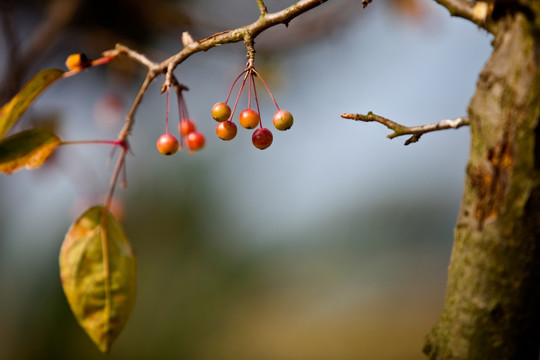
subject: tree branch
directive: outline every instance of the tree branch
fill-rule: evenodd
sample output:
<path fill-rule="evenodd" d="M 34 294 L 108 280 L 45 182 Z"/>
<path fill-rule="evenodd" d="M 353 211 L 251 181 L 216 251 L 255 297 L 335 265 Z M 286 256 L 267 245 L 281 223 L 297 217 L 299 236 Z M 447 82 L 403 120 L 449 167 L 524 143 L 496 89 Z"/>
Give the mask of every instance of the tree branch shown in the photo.
<path fill-rule="evenodd" d="M 173 69 L 190 56 L 201 51 L 206 51 L 216 46 L 228 43 L 232 43 L 242 41 L 248 37 L 253 39 L 268 28 L 281 24 L 287 25 L 291 20 L 300 15 L 328 1 L 329 0 L 301 0 L 291 6 L 275 13 L 266 13 L 258 18 L 254 23 L 232 30 L 221 32 L 204 39 L 198 41 L 185 47 L 181 51 L 162 62 L 159 66 L 164 70 L 172 63 Z"/>
<path fill-rule="evenodd" d="M 369 111 L 367 115 L 357 114 L 350 114 L 346 113 L 341 115 L 342 118 L 350 119 L 358 121 L 371 122 L 377 122 L 394 131 L 394 132 L 386 136 L 390 139 L 405 135 L 413 135 L 405 142 L 404 146 L 418 141 L 423 134 L 434 131 L 450 129 L 456 129 L 462 126 L 470 125 L 468 117 L 461 117 L 454 119 L 443 120 L 436 123 L 410 127 L 402 125 L 391 120 L 375 114 Z"/>
<path fill-rule="evenodd" d="M 457 16 L 468 20 L 474 23 L 492 33 L 495 31 L 493 24 L 488 18 L 491 13 L 493 3 L 486 1 L 450 0 L 434 0 L 439 4 L 446 8 L 450 12 L 451 16 Z M 485 12 L 489 7 L 491 11 Z"/>
<path fill-rule="evenodd" d="M 198 41 L 193 41 L 187 32 L 183 34 L 183 49 L 160 63 L 153 62 L 143 55 L 121 44 L 117 44 L 115 48 L 104 52 L 103 56 L 113 58 L 120 55 L 126 56 L 144 66 L 148 69 L 145 79 L 138 92 L 126 117 L 123 128 L 119 132 L 117 142 L 124 144 L 113 174 L 107 199 L 107 206 L 109 205 L 120 170 L 124 164 L 127 150 L 127 139 L 134 124 L 136 110 L 140 104 L 145 93 L 152 81 L 160 74 L 165 74 L 165 81 L 164 86 L 170 86 L 177 83 L 172 73 L 177 66 L 193 54 L 210 49 L 223 44 L 244 41 L 252 62 L 254 55 L 253 39 L 261 33 L 271 27 L 281 24 L 287 25 L 294 18 L 328 1 L 329 0 L 301 0 L 289 7 L 274 13 L 268 13 L 263 0 L 257 0 L 261 16 L 253 23 L 236 29 L 220 32 Z"/>
<path fill-rule="evenodd" d="M 149 68 L 156 76 L 160 73 L 164 73 L 168 69 L 174 69 L 182 62 L 192 55 L 199 52 L 208 50 L 212 48 L 223 44 L 243 41 L 247 38 L 253 39 L 268 28 L 281 24 L 287 25 L 292 19 L 328 1 L 329 0 L 301 0 L 291 6 L 275 13 L 264 13 L 254 23 L 232 30 L 228 30 L 217 33 L 198 41 L 187 44 L 182 50 L 158 64 L 143 60 L 143 56 L 119 43 L 114 50 L 110 50 L 105 53 L 112 55 L 118 55 L 123 54 Z M 265 4 L 258 0 L 258 5 Z"/>
<path fill-rule="evenodd" d="M 143 55 L 121 44 L 117 44 L 115 48 L 104 52 L 105 56 L 114 57 L 120 55 L 124 55 L 148 68 L 148 72 L 144 82 L 135 99 L 129 113 L 126 117 L 126 123 L 119 135 L 119 140 L 125 140 L 129 134 L 134 121 L 134 114 L 149 84 L 160 74 L 171 74 L 176 67 L 190 56 L 201 51 L 206 51 L 212 48 L 223 44 L 243 41 L 250 44 L 256 36 L 271 27 L 281 24 L 287 25 L 292 19 L 328 1 L 329 0 L 301 0 L 291 6 L 275 13 L 263 13 L 254 23 L 232 30 L 228 30 L 220 32 L 198 41 L 190 42 L 186 42 L 183 49 L 160 63 L 156 63 L 150 60 Z M 262 13 L 263 1 L 256 0 Z"/>

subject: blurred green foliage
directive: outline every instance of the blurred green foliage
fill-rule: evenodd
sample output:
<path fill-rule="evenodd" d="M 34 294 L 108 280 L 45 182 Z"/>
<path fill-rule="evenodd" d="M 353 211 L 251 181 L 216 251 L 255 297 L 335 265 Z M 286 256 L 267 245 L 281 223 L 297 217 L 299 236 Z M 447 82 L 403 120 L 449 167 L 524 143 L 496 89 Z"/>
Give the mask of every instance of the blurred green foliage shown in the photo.
<path fill-rule="evenodd" d="M 144 188 L 130 188 L 125 204 L 128 210 L 125 226 L 136 251 L 139 263 L 138 291 L 135 309 L 124 332 L 113 346 L 108 358 L 113 359 L 292 359 L 415 359 L 425 331 L 436 318 L 441 295 L 445 264 L 451 241 L 452 219 L 457 205 L 444 199 L 435 203 L 429 199 L 417 199 L 413 202 L 384 202 L 367 209 L 362 206 L 345 214 L 335 213 L 302 234 L 291 234 L 281 241 L 263 241 L 266 245 L 244 248 L 241 242 L 248 241 L 250 234 L 238 230 L 226 215 L 227 207 L 205 179 L 212 165 L 183 168 L 182 189 L 174 192 L 163 186 L 144 184 Z M 56 258 L 52 252 L 44 271 L 16 288 L 4 288 L 7 297 L 16 302 L 23 313 L 8 316 L 1 325 L 5 359 L 98 359 L 103 357 L 76 323 L 60 288 Z M 56 234 L 60 240 L 63 228 L 58 227 Z M 0 313 L 9 314 L 9 308 L 0 308 Z"/>

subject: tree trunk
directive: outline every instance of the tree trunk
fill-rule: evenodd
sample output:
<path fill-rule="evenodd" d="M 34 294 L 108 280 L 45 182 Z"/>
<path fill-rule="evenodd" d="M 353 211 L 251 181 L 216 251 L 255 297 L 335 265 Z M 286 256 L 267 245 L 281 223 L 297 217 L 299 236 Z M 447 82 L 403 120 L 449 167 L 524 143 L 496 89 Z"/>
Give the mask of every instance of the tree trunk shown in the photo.
<path fill-rule="evenodd" d="M 471 123 L 471 152 L 467 168 L 463 199 L 457 223 L 444 307 L 440 320 L 427 337 L 424 351 L 430 359 L 493 359 L 539 360 L 540 343 L 540 77 L 540 1 L 523 1 L 528 7 L 514 4 L 509 8 L 494 12 L 494 49 L 491 57 L 482 71 L 468 112 Z"/>

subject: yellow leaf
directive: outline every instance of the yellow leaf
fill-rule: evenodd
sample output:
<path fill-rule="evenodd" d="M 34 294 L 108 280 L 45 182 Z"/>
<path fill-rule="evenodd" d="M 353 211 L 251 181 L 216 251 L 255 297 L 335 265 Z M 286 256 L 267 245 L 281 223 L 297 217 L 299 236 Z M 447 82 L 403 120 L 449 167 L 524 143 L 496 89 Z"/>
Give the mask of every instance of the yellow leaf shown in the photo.
<path fill-rule="evenodd" d="M 29 168 L 35 168 L 41 166 L 54 150 L 61 142 L 59 138 L 49 129 L 32 129 L 17 133 L 0 141 L 0 171 L 9 174 L 23 167 Z"/>
<path fill-rule="evenodd" d="M 108 352 L 112 343 L 122 331 L 128 319 L 134 304 L 136 289 L 136 261 L 130 244 L 122 228 L 109 211 L 101 206 L 96 206 L 89 209 L 78 219 L 74 222 L 68 231 L 62 246 L 59 259 L 61 278 L 64 291 L 73 313 L 82 327 L 102 352 Z"/>
<path fill-rule="evenodd" d="M 45 90 L 50 85 L 64 74 L 64 71 L 52 68 L 50 69 L 42 70 L 26 83 L 22 89 L 7 103 L 0 109 L 0 138 L 3 138 L 12 127 L 18 120 L 39 94 Z"/>

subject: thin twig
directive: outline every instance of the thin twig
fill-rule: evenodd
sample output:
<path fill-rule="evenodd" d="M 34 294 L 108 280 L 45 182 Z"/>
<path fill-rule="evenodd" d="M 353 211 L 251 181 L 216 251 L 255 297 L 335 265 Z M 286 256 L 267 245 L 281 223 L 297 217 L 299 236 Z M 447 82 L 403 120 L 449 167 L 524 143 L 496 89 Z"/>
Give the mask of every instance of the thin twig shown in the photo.
<path fill-rule="evenodd" d="M 105 208 L 110 209 L 116 184 L 123 167 L 125 164 L 125 159 L 128 149 L 127 144 L 122 146 L 110 180 L 109 187 L 106 197 L 105 202 Z"/>
<path fill-rule="evenodd" d="M 260 15 L 263 16 L 268 12 L 267 8 L 263 0 L 257 0 L 258 8 L 259 6 Z"/>
<path fill-rule="evenodd" d="M 121 44 L 117 44 L 115 49 L 109 50 L 103 53 L 104 56 L 112 56 L 112 57 L 120 55 L 125 55 L 137 62 L 146 67 L 150 70 L 154 68 L 158 65 L 150 60 L 144 55 L 137 52 Z"/>
<path fill-rule="evenodd" d="M 468 117 L 461 117 L 454 119 L 443 120 L 435 123 L 417 126 L 408 127 L 381 116 L 375 114 L 369 111 L 367 115 L 357 114 L 350 114 L 346 113 L 341 115 L 342 118 L 350 119 L 359 121 L 370 122 L 377 122 L 394 131 L 394 132 L 386 136 L 390 139 L 405 135 L 413 135 L 404 143 L 407 145 L 418 141 L 423 134 L 434 131 L 450 129 L 456 129 L 463 126 L 470 125 Z"/>
<path fill-rule="evenodd" d="M 142 100 L 143 96 L 147 89 L 150 84 L 156 75 L 149 72 L 146 77 L 133 102 L 130 110 L 126 116 L 126 120 L 122 129 L 119 134 L 118 139 L 121 140 L 126 140 L 130 132 L 134 122 L 134 118 L 136 111 Z"/>

